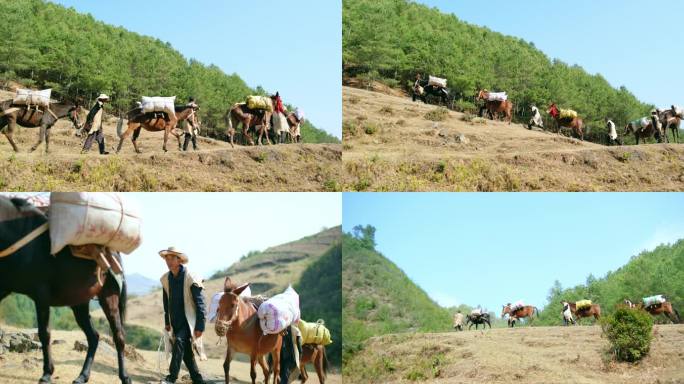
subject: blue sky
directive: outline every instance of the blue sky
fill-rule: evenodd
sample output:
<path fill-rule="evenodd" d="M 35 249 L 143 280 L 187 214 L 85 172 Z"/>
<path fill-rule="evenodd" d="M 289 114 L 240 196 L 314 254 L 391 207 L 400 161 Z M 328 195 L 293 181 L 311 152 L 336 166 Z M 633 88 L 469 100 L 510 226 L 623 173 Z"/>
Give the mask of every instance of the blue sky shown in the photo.
<path fill-rule="evenodd" d="M 215 64 L 227 73 L 237 73 L 252 87 L 259 85 L 272 92 L 279 91 L 285 102 L 302 108 L 312 123 L 339 138 L 341 133 L 341 0 L 271 0 L 251 1 L 181 0 L 147 1 L 121 0 L 113 1 L 51 0 L 84 13 L 90 13 L 97 19 L 141 34 L 155 37 L 170 43 L 187 58 L 194 58 L 205 64 Z"/>
<path fill-rule="evenodd" d="M 442 12 L 453 13 L 460 19 L 469 23 L 488 27 L 492 30 L 531 41 L 551 58 L 558 58 L 569 64 L 578 64 L 592 74 L 601 73 L 615 88 L 624 85 L 642 101 L 662 107 L 684 104 L 684 76 L 682 72 L 684 31 L 681 26 L 684 19 L 684 0 L 574 0 L 570 1 L 550 0 L 532 0 L 520 1 L 500 0 L 478 1 L 418 0 L 416 2 L 439 8 Z"/>
<path fill-rule="evenodd" d="M 557 278 L 564 288 L 584 283 L 590 273 L 599 278 L 627 263 L 632 256 L 663 243 L 670 243 L 684 237 L 684 193 L 345 193 L 343 197 L 343 230 L 348 233 L 357 224 L 376 226 L 377 249 L 396 264 L 434 299 L 444 306 L 460 304 L 481 305 L 498 313 L 502 304 L 520 299 L 540 307 L 546 304 L 546 296 Z"/>

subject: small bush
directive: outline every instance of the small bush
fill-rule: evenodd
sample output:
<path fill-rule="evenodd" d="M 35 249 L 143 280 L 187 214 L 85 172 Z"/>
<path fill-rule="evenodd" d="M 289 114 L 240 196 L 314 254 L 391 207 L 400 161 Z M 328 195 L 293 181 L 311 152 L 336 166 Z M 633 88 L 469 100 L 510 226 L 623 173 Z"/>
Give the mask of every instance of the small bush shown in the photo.
<path fill-rule="evenodd" d="M 454 109 L 457 111 L 462 112 L 466 112 L 472 114 L 474 114 L 477 110 L 477 106 L 473 103 L 469 101 L 465 100 L 457 100 L 454 104 Z"/>
<path fill-rule="evenodd" d="M 387 114 L 393 114 L 394 112 L 394 110 L 389 106 L 384 106 L 380 109 L 380 113 Z"/>
<path fill-rule="evenodd" d="M 378 131 L 378 127 L 376 124 L 372 123 L 368 122 L 370 123 L 366 123 L 364 127 L 364 132 L 369 135 L 373 135 L 374 134 Z"/>
<path fill-rule="evenodd" d="M 611 344 L 611 351 L 618 361 L 636 362 L 646 356 L 650 348 L 650 345 L 653 338 L 652 334 L 653 322 L 651 315 L 644 311 L 639 309 L 619 308 L 613 315 L 603 318 L 601 322 L 602 328 L 604 333 Z"/>
<path fill-rule="evenodd" d="M 439 107 L 428 112 L 424 115 L 424 118 L 428 120 L 437 122 L 446 120 L 448 116 L 449 112 L 447 109 L 443 107 Z"/>

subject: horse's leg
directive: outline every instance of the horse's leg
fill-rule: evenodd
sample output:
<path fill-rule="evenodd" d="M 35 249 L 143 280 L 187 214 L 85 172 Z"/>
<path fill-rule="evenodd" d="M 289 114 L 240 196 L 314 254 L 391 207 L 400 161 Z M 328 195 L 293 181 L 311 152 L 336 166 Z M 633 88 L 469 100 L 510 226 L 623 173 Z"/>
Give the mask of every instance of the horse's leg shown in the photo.
<path fill-rule="evenodd" d="M 31 152 L 35 151 L 42 143 L 46 134 L 47 129 L 45 124 L 41 124 L 38 137 L 38 141 L 28 150 Z"/>
<path fill-rule="evenodd" d="M 250 145 L 254 145 L 254 142 L 251 136 L 247 136 L 247 132 L 250 126 L 251 122 L 251 118 L 246 116 L 243 120 L 242 118 L 243 137 L 248 140 L 248 141 Z"/>
<path fill-rule="evenodd" d="M 280 384 L 280 361 L 281 357 L 280 354 L 282 346 L 283 340 L 281 336 L 279 342 L 275 344 L 277 345 L 272 353 L 273 357 L 273 371 L 274 376 L 273 384 Z"/>
<path fill-rule="evenodd" d="M 167 152 L 167 144 L 169 133 L 170 131 L 168 123 L 164 130 L 163 147 L 163 151 L 166 152 Z"/>
<path fill-rule="evenodd" d="M 108 321 L 113 340 L 117 351 L 118 367 L 118 373 L 122 384 L 129 384 L 132 382 L 125 369 L 125 360 L 124 356 L 125 348 L 125 335 L 122 316 L 120 311 L 121 299 L 117 285 L 106 281 L 105 286 L 98 296 L 100 305 Z M 112 281 L 113 279 L 110 275 L 107 280 Z"/>
<path fill-rule="evenodd" d="M 120 136 L 120 140 L 115 153 L 119 153 L 122 147 L 124 140 L 133 132 L 134 128 L 133 128 L 136 124 L 137 123 L 132 123 L 130 121 L 125 132 Z"/>
<path fill-rule="evenodd" d="M 19 150 L 16 144 L 13 139 L 13 134 L 16 128 L 16 121 L 9 120 L 8 123 L 8 127 L 6 131 L 4 133 L 13 149 L 15 152 L 19 152 Z"/>
<path fill-rule="evenodd" d="M 39 384 L 46 383 L 51 383 L 51 377 L 54 372 L 54 366 L 51 354 L 49 323 L 50 310 L 48 298 L 50 294 L 46 293 L 35 298 L 34 300 L 36 308 L 38 329 L 38 333 L 42 348 L 43 360 L 43 375 L 39 381 Z"/>
<path fill-rule="evenodd" d="M 225 382 L 225 384 L 229 384 L 230 380 L 230 374 L 229 376 L 230 368 L 230 364 L 232 360 L 232 352 L 230 348 L 228 345 L 226 355 L 223 366 L 224 370 Z"/>
<path fill-rule="evenodd" d="M 265 359 L 265 355 L 262 355 L 257 357 L 257 361 L 261 368 L 262 368 L 262 372 L 264 376 L 264 384 L 268 384 L 269 381 L 270 371 L 267 364 L 266 363 Z"/>
<path fill-rule="evenodd" d="M 256 384 L 256 377 L 257 375 L 255 367 L 256 365 L 256 355 L 254 352 L 250 357 L 250 376 L 252 383 L 252 384 Z"/>
<path fill-rule="evenodd" d="M 72 382 L 75 384 L 81 384 L 86 383 L 89 381 L 91 369 L 97 349 L 99 341 L 99 335 L 92 325 L 91 318 L 89 312 L 89 303 L 71 307 L 76 321 L 80 328 L 86 335 L 88 347 L 86 357 L 80 375 Z"/>
<path fill-rule="evenodd" d="M 134 147 L 135 152 L 139 154 L 142 153 L 137 144 L 137 139 L 138 139 L 142 129 L 142 126 L 138 126 L 133 132 L 132 138 L 132 142 Z"/>

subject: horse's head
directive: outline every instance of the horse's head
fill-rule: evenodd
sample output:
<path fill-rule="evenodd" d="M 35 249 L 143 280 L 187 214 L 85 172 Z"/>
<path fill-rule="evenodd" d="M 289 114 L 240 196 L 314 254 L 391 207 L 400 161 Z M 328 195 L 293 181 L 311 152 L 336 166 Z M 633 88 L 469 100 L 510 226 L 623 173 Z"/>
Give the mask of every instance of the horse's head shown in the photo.
<path fill-rule="evenodd" d="M 503 318 L 505 314 L 510 313 L 510 308 L 511 304 L 509 303 L 507 304 L 502 306 L 503 308 L 502 307 L 501 317 Z"/>
<path fill-rule="evenodd" d="M 79 104 L 75 104 L 67 113 L 68 118 L 72 122 L 74 129 L 80 130 L 83 126 L 81 122 L 80 116 L 82 109 L 80 105 Z"/>
<path fill-rule="evenodd" d="M 227 277 L 224 288 L 224 293 L 219 302 L 215 326 L 215 330 L 218 336 L 222 337 L 230 330 L 233 323 L 237 320 L 239 315 L 240 301 L 239 295 L 249 286 L 249 283 L 236 287 L 228 277 Z"/>
<path fill-rule="evenodd" d="M 480 89 L 476 96 L 476 100 L 482 100 L 486 98 L 487 89 Z"/>

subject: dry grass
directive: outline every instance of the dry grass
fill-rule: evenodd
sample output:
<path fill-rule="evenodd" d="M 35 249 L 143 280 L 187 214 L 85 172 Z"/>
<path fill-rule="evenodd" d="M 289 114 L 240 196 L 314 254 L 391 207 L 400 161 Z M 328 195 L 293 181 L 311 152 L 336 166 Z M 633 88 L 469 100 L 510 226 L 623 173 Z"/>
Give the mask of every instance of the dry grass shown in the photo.
<path fill-rule="evenodd" d="M 639 364 L 615 363 L 606 358 L 607 343 L 601 336 L 600 328 L 592 326 L 567 327 L 534 327 L 510 329 L 499 329 L 442 334 L 407 334 L 378 337 L 368 341 L 364 349 L 343 368 L 345 383 L 405 383 L 417 381 L 427 383 L 574 383 L 641 383 L 645 382 L 674 383 L 684 382 L 684 352 L 680 349 L 684 342 L 684 325 L 658 325 L 650 355 Z"/>
<path fill-rule="evenodd" d="M 425 116 L 439 110 L 433 106 L 411 102 L 411 98 L 343 87 L 343 112 L 345 119 L 344 151 L 342 157 L 344 167 L 341 188 L 345 190 L 387 191 L 684 191 L 684 145 L 667 144 L 615 147 L 606 147 L 546 132 L 531 131 L 520 125 L 482 120 L 455 112 L 447 112 L 444 121 L 428 121 Z M 370 124 L 380 128 L 370 136 L 362 128 Z M 461 133 L 470 141 L 466 144 L 460 143 L 454 138 Z M 391 109 L 393 114 L 381 113 L 383 109 Z"/>

